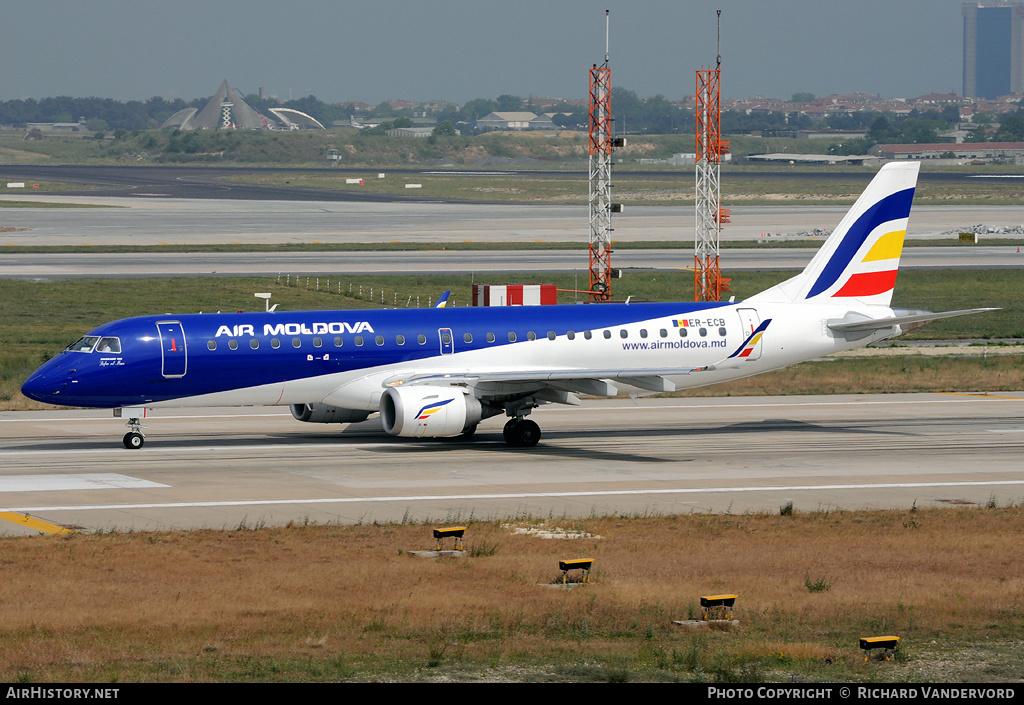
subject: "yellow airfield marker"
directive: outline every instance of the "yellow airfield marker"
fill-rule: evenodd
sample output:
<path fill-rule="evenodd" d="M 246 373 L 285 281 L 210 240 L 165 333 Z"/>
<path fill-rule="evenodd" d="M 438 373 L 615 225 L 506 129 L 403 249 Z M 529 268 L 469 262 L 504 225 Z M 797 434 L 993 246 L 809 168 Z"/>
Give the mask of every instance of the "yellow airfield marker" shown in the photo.
<path fill-rule="evenodd" d="M 70 529 L 23 514 L 12 512 L 0 512 L 0 519 L 8 521 L 49 534 L 73 534 L 77 532 Z"/>

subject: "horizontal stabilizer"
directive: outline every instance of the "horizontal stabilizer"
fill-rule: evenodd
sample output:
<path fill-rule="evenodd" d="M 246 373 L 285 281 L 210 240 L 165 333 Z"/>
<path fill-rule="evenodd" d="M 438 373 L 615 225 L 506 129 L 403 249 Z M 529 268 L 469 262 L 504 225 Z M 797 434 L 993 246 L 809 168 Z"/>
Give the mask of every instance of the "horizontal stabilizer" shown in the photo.
<path fill-rule="evenodd" d="M 896 326 L 901 326 L 906 331 L 908 326 L 918 327 L 935 320 L 998 310 L 998 308 L 978 308 L 934 313 L 927 311 L 905 315 L 871 319 L 851 320 L 847 318 L 828 321 L 828 327 L 833 331 L 842 333 L 867 332 L 886 329 Z"/>

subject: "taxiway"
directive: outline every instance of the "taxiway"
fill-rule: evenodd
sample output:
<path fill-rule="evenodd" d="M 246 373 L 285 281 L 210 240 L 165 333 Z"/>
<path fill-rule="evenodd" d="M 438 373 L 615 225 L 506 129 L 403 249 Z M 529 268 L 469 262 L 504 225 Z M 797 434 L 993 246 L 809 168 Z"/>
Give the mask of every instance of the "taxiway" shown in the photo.
<path fill-rule="evenodd" d="M 624 399 L 586 401 L 581 408 L 551 407 L 534 412 L 545 436 L 534 450 L 510 449 L 500 440 L 501 419 L 486 421 L 471 441 L 394 439 L 364 424 L 350 427 L 298 423 L 284 408 L 165 410 L 148 419 L 147 445 L 139 452 L 121 448 L 122 424 L 101 411 L 62 410 L 0 413 L 0 503 L 5 511 L 83 530 L 222 528 L 293 522 L 458 521 L 514 516 L 569 517 L 617 514 L 774 511 L 791 501 L 797 511 L 1019 502 L 1024 495 L 1024 392 L 987 395 L 929 394 L 808 397 Z M 0 531 L 15 534 L 37 531 L 9 520 L 0 522 Z"/>

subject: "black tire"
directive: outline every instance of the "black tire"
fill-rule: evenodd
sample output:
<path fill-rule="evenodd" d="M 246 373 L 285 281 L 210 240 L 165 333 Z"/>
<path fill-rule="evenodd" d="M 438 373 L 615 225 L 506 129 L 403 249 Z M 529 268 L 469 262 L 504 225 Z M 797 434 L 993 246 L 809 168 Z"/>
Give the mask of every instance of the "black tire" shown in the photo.
<path fill-rule="evenodd" d="M 142 434 L 137 432 L 127 432 L 123 438 L 123 444 L 126 449 L 140 449 L 144 444 L 144 438 Z"/>
<path fill-rule="evenodd" d="M 515 447 L 517 446 L 517 437 L 515 433 L 515 429 L 518 423 L 518 419 L 510 419 L 505 425 L 503 429 L 503 435 L 504 439 L 508 445 Z"/>
<path fill-rule="evenodd" d="M 515 426 L 514 433 L 517 438 L 517 447 L 523 447 L 527 448 L 536 446 L 540 440 L 541 434 L 541 430 L 538 424 L 530 420 L 523 420 Z"/>

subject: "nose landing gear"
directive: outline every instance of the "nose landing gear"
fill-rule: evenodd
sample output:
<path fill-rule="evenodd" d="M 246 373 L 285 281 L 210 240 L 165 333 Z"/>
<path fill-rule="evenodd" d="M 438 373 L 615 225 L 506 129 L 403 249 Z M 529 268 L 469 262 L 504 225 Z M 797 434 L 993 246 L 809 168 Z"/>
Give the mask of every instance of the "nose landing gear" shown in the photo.
<path fill-rule="evenodd" d="M 145 440 L 144 436 L 140 430 L 146 427 L 140 424 L 138 417 L 133 417 L 125 424 L 130 430 L 123 436 L 123 444 L 126 449 L 134 450 L 143 447 Z"/>

